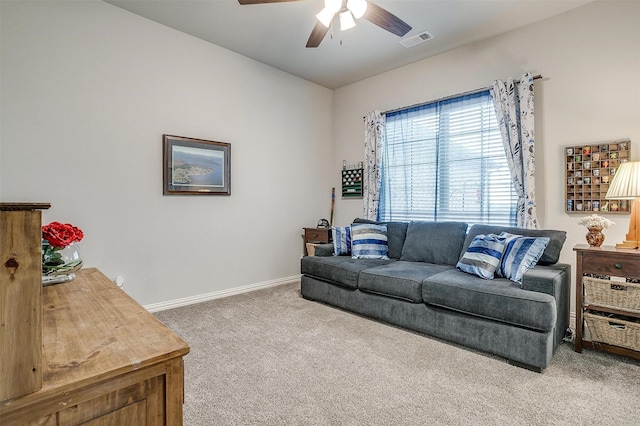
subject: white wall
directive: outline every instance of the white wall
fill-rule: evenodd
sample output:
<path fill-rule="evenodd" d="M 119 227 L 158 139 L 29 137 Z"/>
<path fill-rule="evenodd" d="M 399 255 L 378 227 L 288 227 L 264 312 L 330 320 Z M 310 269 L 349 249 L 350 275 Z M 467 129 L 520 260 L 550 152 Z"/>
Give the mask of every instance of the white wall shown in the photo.
<path fill-rule="evenodd" d="M 71 2 L 47 1 L 43 2 L 0 2 L 1 33 L 0 80 L 0 200 L 5 201 L 50 201 L 54 207 L 44 214 L 44 221 L 60 220 L 80 226 L 87 234 L 82 246 L 88 266 L 97 266 L 110 277 L 125 276 L 125 290 L 144 305 L 254 284 L 299 274 L 300 228 L 328 216 L 330 187 L 339 190 L 341 161 L 362 161 L 363 120 L 366 111 L 398 108 L 489 85 L 493 79 L 519 75 L 526 70 L 546 77 L 536 82 L 537 192 L 541 226 L 569 231 L 561 261 L 574 264 L 573 245 L 584 242 L 585 229 L 576 224 L 579 216 L 564 214 L 562 146 L 630 137 L 634 161 L 640 158 L 640 2 L 598 2 L 486 41 L 463 47 L 340 89 L 333 92 L 98 1 Z M 162 137 L 164 133 L 232 143 L 232 195 L 228 197 L 162 196 Z M 335 224 L 345 224 L 362 213 L 362 201 L 337 199 Z M 619 224 L 606 232 L 608 244 L 623 240 L 629 216 L 609 215 Z"/>
<path fill-rule="evenodd" d="M 581 215 L 564 214 L 564 179 L 563 146 L 628 138 L 632 141 L 632 160 L 640 160 L 640 24 L 640 2 L 607 1 L 593 3 L 558 16 L 494 38 L 445 53 L 336 90 L 334 96 L 334 183 L 339 186 L 339 171 L 342 159 L 357 161 L 363 159 L 363 117 L 367 111 L 378 109 L 382 111 L 415 104 L 474 89 L 489 86 L 494 79 L 518 76 L 526 71 L 543 75 L 545 79 L 536 81 L 536 180 L 538 211 L 540 227 L 567 230 L 568 237 L 561 256 L 561 262 L 575 264 L 574 245 L 585 242 L 586 229 L 576 224 Z M 346 224 L 362 214 L 362 200 L 338 200 L 336 204 L 336 225 Z M 629 215 L 607 215 L 618 224 L 605 231 L 607 244 L 623 241 L 629 222 Z"/>
<path fill-rule="evenodd" d="M 301 228 L 328 214 L 330 199 L 332 91 L 321 87 L 99 1 L 31 2 L 1 2 L 1 134 L 0 193 L 3 201 L 51 202 L 52 208 L 43 215 L 44 224 L 54 220 L 70 222 L 84 230 L 85 238 L 81 245 L 87 266 L 97 266 L 109 277 L 125 276 L 125 290 L 144 305 L 292 277 L 299 274 L 299 259 L 302 251 Z M 162 133 L 231 143 L 232 196 L 162 196 Z"/>

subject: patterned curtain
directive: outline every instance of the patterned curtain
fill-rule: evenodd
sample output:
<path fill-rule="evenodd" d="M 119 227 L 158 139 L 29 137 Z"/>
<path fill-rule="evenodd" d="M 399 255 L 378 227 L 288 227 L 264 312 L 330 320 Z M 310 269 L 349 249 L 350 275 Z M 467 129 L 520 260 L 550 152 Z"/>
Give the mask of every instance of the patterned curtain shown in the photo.
<path fill-rule="evenodd" d="M 519 82 L 515 82 L 509 77 L 506 82 L 498 80 L 494 81 L 491 93 L 502 138 L 515 189 L 518 195 L 517 226 L 528 229 L 537 229 L 538 227 L 535 198 L 535 150 L 534 127 L 534 91 L 533 78 L 531 74 L 525 73 L 521 77 Z"/>
<path fill-rule="evenodd" d="M 381 179 L 381 157 L 382 146 L 385 130 L 385 116 L 381 112 L 376 110 L 366 114 L 365 119 L 365 155 L 363 185 L 363 216 L 368 219 L 376 220 L 378 216 L 379 199 Z"/>

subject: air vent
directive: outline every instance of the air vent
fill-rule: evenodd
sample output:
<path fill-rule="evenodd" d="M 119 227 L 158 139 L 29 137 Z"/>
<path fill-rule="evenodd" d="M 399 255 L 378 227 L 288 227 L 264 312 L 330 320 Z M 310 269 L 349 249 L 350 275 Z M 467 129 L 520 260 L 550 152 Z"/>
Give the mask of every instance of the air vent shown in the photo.
<path fill-rule="evenodd" d="M 424 31 L 418 34 L 402 40 L 400 40 L 400 44 L 404 46 L 405 48 L 409 48 L 415 46 L 433 38 L 433 35 L 427 31 Z"/>

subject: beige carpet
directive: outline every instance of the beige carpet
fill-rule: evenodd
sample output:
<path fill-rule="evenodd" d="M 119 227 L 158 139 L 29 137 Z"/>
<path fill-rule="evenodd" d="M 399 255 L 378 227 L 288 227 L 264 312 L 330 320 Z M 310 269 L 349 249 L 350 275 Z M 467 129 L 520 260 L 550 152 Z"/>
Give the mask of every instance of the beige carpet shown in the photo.
<path fill-rule="evenodd" d="M 577 354 L 567 342 L 559 348 L 550 366 L 540 374 L 509 365 L 505 360 L 383 324 L 315 302 L 304 300 L 299 294 L 299 284 L 291 284 L 157 313 L 157 317 L 184 338 L 191 345 L 191 352 L 185 359 L 185 425 L 361 425 L 432 424 L 443 425 L 640 425 L 640 362 L 590 350 Z"/>

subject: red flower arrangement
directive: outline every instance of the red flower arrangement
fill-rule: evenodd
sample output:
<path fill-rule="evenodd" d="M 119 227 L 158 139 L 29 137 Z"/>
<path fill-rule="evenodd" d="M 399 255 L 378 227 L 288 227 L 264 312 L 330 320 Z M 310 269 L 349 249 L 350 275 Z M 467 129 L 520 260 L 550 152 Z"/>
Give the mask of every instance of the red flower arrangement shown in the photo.
<path fill-rule="evenodd" d="M 84 236 L 83 232 L 78 228 L 70 224 L 63 224 L 59 222 L 53 222 L 42 227 L 43 239 L 47 240 L 52 247 L 61 249 L 66 247 L 72 243 L 81 241 Z"/>
<path fill-rule="evenodd" d="M 70 256 L 63 255 L 62 250 L 74 243 L 82 240 L 84 236 L 82 230 L 70 224 L 63 224 L 59 222 L 53 222 L 42 227 L 42 271 L 44 275 L 57 275 L 57 274 L 74 272 L 81 268 L 83 262 L 76 249 L 74 254 Z"/>

